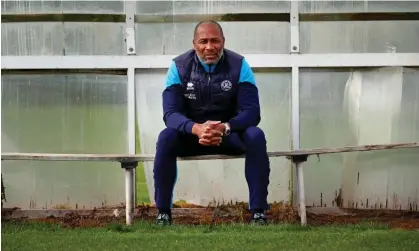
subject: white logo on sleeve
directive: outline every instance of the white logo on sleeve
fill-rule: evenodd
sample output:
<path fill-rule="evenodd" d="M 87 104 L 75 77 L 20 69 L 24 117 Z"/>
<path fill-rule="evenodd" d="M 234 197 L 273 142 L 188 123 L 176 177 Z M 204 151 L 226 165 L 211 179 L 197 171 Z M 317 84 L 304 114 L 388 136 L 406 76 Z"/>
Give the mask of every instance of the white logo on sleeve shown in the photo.
<path fill-rule="evenodd" d="M 193 100 L 196 100 L 196 96 L 194 92 L 194 83 L 190 82 L 188 82 L 186 86 L 186 90 L 190 92 L 189 93 L 185 93 L 184 96 L 185 98 Z"/>
<path fill-rule="evenodd" d="M 225 80 L 221 82 L 221 88 L 223 91 L 227 91 L 231 90 L 232 86 L 232 84 L 229 80 Z"/>
<path fill-rule="evenodd" d="M 192 82 L 188 82 L 187 85 L 186 89 L 189 91 L 193 91 L 194 89 L 194 84 Z"/>

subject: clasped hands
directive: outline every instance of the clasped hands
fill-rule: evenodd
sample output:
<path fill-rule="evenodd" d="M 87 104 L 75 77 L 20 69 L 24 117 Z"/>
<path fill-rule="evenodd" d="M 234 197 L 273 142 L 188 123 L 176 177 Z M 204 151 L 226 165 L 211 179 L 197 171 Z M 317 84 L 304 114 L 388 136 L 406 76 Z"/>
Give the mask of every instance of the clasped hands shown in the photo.
<path fill-rule="evenodd" d="M 225 131 L 225 125 L 219 121 L 205 121 L 207 122 L 201 124 L 199 123 L 195 123 L 192 128 L 192 133 L 195 135 L 199 138 L 199 142 L 201 145 L 208 146 L 218 146 L 220 145 L 222 141 L 222 137 Z"/>

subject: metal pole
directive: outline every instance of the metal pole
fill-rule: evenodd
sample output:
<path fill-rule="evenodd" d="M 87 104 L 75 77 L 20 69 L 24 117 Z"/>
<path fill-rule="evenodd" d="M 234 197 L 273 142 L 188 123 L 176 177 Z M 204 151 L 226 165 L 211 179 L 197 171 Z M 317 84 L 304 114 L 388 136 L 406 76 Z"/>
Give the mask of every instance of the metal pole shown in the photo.
<path fill-rule="evenodd" d="M 126 168 L 125 171 L 125 191 L 126 197 L 125 195 L 126 205 L 126 224 L 128 225 L 132 225 L 132 221 L 133 203 L 133 190 L 134 192 L 133 185 L 133 177 L 134 175 L 133 168 Z"/>
<path fill-rule="evenodd" d="M 301 162 L 297 162 L 296 164 L 298 172 L 298 189 L 299 205 L 300 213 L 301 225 L 304 226 L 307 224 L 306 211 L 305 198 L 304 179 L 302 163 Z"/>
<path fill-rule="evenodd" d="M 135 163 L 121 163 L 121 165 L 125 172 L 125 193 L 126 213 L 126 225 L 132 225 L 133 221 L 133 217 L 134 201 L 133 192 L 134 194 L 134 171 L 138 163 L 134 162 Z"/>

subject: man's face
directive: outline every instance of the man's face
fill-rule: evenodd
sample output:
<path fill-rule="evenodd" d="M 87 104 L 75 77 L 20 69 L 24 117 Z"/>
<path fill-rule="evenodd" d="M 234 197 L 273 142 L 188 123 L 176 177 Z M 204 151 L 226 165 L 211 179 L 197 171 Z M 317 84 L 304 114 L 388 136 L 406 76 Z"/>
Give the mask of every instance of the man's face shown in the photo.
<path fill-rule="evenodd" d="M 198 56 L 204 63 L 208 64 L 212 64 L 217 63 L 221 56 L 224 46 L 224 39 L 218 26 L 214 24 L 209 23 L 207 24 L 201 24 L 198 28 L 195 35 L 193 42 L 194 48 Z"/>

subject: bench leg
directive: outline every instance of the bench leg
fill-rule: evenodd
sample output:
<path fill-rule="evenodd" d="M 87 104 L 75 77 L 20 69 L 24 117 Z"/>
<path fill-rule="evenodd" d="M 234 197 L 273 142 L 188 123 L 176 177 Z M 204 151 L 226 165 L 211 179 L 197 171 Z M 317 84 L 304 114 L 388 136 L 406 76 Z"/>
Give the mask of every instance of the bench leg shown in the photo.
<path fill-rule="evenodd" d="M 306 209 L 305 200 L 305 194 L 304 181 L 303 168 L 302 163 L 307 161 L 308 157 L 308 155 L 295 155 L 286 157 L 289 159 L 295 164 L 297 171 L 298 189 L 297 194 L 298 192 L 299 208 L 299 213 L 302 227 L 303 225 L 304 227 L 307 223 Z"/>
<path fill-rule="evenodd" d="M 121 165 L 125 172 L 125 192 L 126 214 L 126 225 L 132 225 L 133 221 L 134 198 L 134 171 L 137 165 L 137 162 L 131 163 L 126 163 L 122 162 Z"/>
<path fill-rule="evenodd" d="M 306 212 L 305 197 L 304 179 L 302 163 L 298 162 L 296 163 L 298 174 L 298 187 L 299 205 L 300 213 L 301 225 L 304 226 L 307 224 Z"/>

